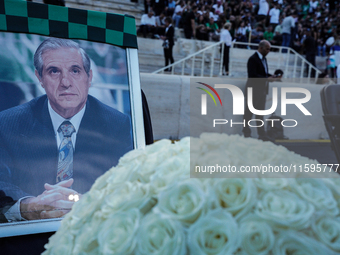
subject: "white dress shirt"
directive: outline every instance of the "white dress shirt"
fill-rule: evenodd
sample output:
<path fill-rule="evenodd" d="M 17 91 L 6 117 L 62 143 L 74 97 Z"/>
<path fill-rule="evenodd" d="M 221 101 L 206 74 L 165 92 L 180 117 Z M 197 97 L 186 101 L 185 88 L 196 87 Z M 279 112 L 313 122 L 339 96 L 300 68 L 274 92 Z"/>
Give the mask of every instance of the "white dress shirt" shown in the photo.
<path fill-rule="evenodd" d="M 268 74 L 268 67 L 266 62 L 264 62 L 263 58 L 264 58 L 262 54 L 258 51 L 257 52 L 257 53 L 259 57 L 261 60 L 261 61 L 263 64 L 266 74 Z"/>
<path fill-rule="evenodd" d="M 56 143 L 58 150 L 63 138 L 62 132 L 58 132 L 58 130 L 61 124 L 65 121 L 70 121 L 73 126 L 74 126 L 75 130 L 71 137 L 72 143 L 74 149 L 75 151 L 76 140 L 76 136 L 79 129 L 80 124 L 84 114 L 86 106 L 85 106 L 76 114 L 71 118 L 69 119 L 65 119 L 57 113 L 55 112 L 51 106 L 49 100 L 48 103 L 48 109 L 51 119 L 56 139 Z"/>
<path fill-rule="evenodd" d="M 224 41 L 226 46 L 229 46 L 230 47 L 232 43 L 232 38 L 229 31 L 226 29 L 222 29 L 220 35 L 220 41 Z"/>

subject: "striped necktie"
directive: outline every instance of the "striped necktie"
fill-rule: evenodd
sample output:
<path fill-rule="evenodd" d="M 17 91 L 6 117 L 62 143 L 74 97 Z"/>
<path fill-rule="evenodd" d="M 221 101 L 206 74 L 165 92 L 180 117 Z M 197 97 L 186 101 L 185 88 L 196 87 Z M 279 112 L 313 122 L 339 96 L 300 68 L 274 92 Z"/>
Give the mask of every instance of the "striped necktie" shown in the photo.
<path fill-rule="evenodd" d="M 58 168 L 56 180 L 56 184 L 57 183 L 61 181 L 70 179 L 73 175 L 73 147 L 71 137 L 75 130 L 74 126 L 68 121 L 64 121 L 60 126 L 58 130 L 58 133 L 62 132 L 63 138 L 60 145 L 59 149 Z"/>

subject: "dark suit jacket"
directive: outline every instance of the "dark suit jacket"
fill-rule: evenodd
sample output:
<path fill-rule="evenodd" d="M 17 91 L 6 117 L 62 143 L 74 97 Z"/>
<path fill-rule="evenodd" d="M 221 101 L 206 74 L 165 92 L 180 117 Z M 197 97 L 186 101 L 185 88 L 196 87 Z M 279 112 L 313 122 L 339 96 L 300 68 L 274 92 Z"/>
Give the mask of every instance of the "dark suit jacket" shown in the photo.
<path fill-rule="evenodd" d="M 165 34 L 166 37 L 169 42 L 169 46 L 173 46 L 174 44 L 174 27 L 171 25 L 168 30 Z"/>
<path fill-rule="evenodd" d="M 247 64 L 248 78 L 247 82 L 246 87 L 252 87 L 253 89 L 254 95 L 257 94 L 268 93 L 268 86 L 267 77 L 271 76 L 271 74 L 267 73 L 266 72 L 263 64 L 257 52 L 255 52 L 248 60 Z M 268 71 L 268 67 L 267 65 L 267 69 Z"/>
<path fill-rule="evenodd" d="M 14 201 L 25 195 L 37 196 L 44 191 L 44 183 L 56 184 L 58 151 L 52 123 L 48 110 L 46 94 L 27 103 L 4 111 L 0 113 L 0 190 L 4 191 L 7 197 L 11 197 Z M 133 148 L 130 121 L 129 117 L 103 104 L 93 97 L 88 95 L 85 112 L 77 134 L 73 163 L 73 173 L 74 183 L 72 188 L 81 194 L 89 190 L 94 181 L 111 167 L 116 165 L 120 157 Z"/>

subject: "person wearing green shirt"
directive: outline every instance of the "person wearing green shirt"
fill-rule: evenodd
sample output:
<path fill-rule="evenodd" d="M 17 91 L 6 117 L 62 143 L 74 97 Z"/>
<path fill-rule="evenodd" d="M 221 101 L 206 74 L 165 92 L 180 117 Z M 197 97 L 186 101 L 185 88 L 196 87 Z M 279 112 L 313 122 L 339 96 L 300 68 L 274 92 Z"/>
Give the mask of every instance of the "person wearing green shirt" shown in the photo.
<path fill-rule="evenodd" d="M 218 32 L 219 34 L 219 29 L 218 25 L 214 22 L 214 18 L 212 17 L 210 18 L 208 23 L 206 23 L 207 30 L 209 34 L 209 38 L 210 42 L 211 40 L 218 41 L 219 39 Z"/>
<path fill-rule="evenodd" d="M 273 40 L 274 35 L 272 31 L 273 30 L 272 26 L 268 26 L 267 30 L 265 31 L 263 35 L 264 39 L 270 42 L 274 41 Z"/>
<path fill-rule="evenodd" d="M 206 26 L 209 30 L 210 28 L 210 32 L 214 32 L 219 29 L 217 24 L 214 22 L 214 18 L 210 18 L 209 22 L 207 24 L 206 22 Z"/>

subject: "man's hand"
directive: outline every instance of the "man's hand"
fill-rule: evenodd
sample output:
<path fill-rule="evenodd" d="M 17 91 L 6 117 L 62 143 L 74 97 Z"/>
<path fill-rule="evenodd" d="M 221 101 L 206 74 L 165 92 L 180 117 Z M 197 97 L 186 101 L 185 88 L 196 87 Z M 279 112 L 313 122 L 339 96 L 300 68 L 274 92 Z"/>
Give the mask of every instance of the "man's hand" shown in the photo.
<path fill-rule="evenodd" d="M 75 201 L 70 201 L 69 199 L 70 195 L 79 194 L 72 189 L 68 189 L 73 185 L 73 179 L 68 179 L 70 180 L 60 182 L 60 183 L 54 185 L 46 184 L 44 186 L 46 190 L 42 194 L 38 196 L 25 199 L 21 201 L 20 206 L 21 216 L 28 220 L 44 219 L 51 218 L 56 218 L 64 216 L 68 212 L 70 211 Z"/>
<path fill-rule="evenodd" d="M 282 76 L 278 76 L 275 75 L 271 76 L 270 76 L 267 78 L 268 82 L 274 82 L 281 81 Z"/>

